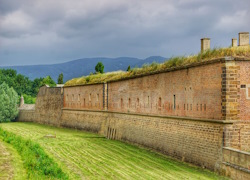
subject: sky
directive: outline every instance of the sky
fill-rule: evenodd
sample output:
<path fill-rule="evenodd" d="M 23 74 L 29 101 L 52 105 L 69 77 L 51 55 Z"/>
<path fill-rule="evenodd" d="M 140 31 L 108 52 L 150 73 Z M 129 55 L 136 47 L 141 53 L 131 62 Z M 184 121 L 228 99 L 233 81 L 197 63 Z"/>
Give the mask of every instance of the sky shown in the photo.
<path fill-rule="evenodd" d="M 156 55 L 167 57 L 197 54 L 200 50 L 200 39 L 204 37 L 211 37 L 211 47 L 227 47 L 231 45 L 231 38 L 238 38 L 238 32 L 250 32 L 250 0 L 133 0 L 0 0 L 0 66 L 45 64 L 60 63 L 76 59 L 94 57 L 130 57 L 145 58 Z"/>

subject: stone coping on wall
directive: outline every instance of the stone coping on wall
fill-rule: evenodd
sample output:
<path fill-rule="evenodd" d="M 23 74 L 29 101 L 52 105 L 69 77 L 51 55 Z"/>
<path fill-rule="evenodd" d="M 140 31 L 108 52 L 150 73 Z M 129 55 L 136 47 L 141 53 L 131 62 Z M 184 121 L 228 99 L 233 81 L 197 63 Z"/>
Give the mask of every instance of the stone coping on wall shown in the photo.
<path fill-rule="evenodd" d="M 249 165 L 250 153 L 248 152 L 243 151 L 228 147 L 223 147 L 223 150 L 227 152 L 223 152 L 223 161 L 222 163 L 227 166 L 233 167 L 233 168 L 250 174 L 250 167 Z"/>
<path fill-rule="evenodd" d="M 250 152 L 243 151 L 229 147 L 223 147 L 223 149 L 232 151 L 243 154 L 250 156 Z"/>
<path fill-rule="evenodd" d="M 77 85 L 65 86 L 63 88 L 78 87 L 81 86 L 86 86 L 97 85 L 102 84 L 102 85 L 107 82 L 98 82 L 98 83 L 84 84 Z"/>
<path fill-rule="evenodd" d="M 82 109 L 66 108 L 62 108 L 62 110 L 73 111 L 79 111 L 96 112 L 101 112 L 112 113 L 128 115 L 146 116 L 150 117 L 154 117 L 168 119 L 186 120 L 193 121 L 207 122 L 211 123 L 228 124 L 232 124 L 239 121 L 235 120 L 214 120 L 212 119 L 196 118 L 189 117 L 173 116 L 155 115 L 149 114 L 129 113 L 113 111 L 97 110 Z"/>
<path fill-rule="evenodd" d="M 19 112 L 25 111 L 26 112 L 35 112 L 35 109 L 20 109 L 19 107 Z"/>
<path fill-rule="evenodd" d="M 236 56 L 232 58 L 235 58 L 232 60 L 239 61 L 250 61 L 250 57 L 249 57 Z"/>
<path fill-rule="evenodd" d="M 19 110 L 35 110 L 35 104 L 23 104 L 20 108 L 19 106 Z"/>
<path fill-rule="evenodd" d="M 50 86 L 45 84 L 46 85 L 44 85 L 39 88 L 43 87 L 52 88 L 58 88 L 58 89 L 63 87 L 54 86 Z"/>
<path fill-rule="evenodd" d="M 136 75 L 129 77 L 119 79 L 115 80 L 111 80 L 106 82 L 101 82 L 88 84 L 72 85 L 68 86 L 64 86 L 63 88 L 79 86 L 84 86 L 100 84 L 112 82 L 115 82 L 124 80 L 133 79 L 141 77 L 148 76 L 156 74 L 164 73 L 168 72 L 181 70 L 190 68 L 195 67 L 206 65 L 223 62 L 230 61 L 250 61 L 250 57 L 238 56 L 225 56 L 227 57 L 220 58 L 216 58 L 208 60 L 200 61 L 202 62 L 197 62 L 181 66 L 177 67 L 174 67 L 162 70 L 146 73 L 144 74 Z"/>

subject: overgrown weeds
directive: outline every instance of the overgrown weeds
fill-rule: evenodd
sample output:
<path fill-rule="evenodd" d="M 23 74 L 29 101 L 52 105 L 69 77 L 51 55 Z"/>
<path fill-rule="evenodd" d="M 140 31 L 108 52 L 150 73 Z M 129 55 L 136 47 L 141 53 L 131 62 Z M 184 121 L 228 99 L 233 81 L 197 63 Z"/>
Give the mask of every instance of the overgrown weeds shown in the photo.
<path fill-rule="evenodd" d="M 21 137 L 9 132 L 5 131 L 4 130 L 0 128 L 0 138 L 4 141 L 12 145 L 17 151 L 20 155 L 22 159 L 24 162 L 24 167 L 26 168 L 28 175 L 27 175 L 29 179 L 68 179 L 68 175 L 64 173 L 57 163 L 55 163 L 53 159 L 48 156 L 40 146 L 40 145 L 29 140 L 26 140 Z"/>
<path fill-rule="evenodd" d="M 228 56 L 232 56 L 237 57 L 235 56 L 246 57 L 250 58 L 250 46 L 245 46 L 247 47 L 238 47 L 220 48 L 216 48 L 205 51 L 200 53 L 196 55 L 187 56 L 173 57 L 163 63 L 159 64 L 155 62 L 151 64 L 145 64 L 140 68 L 136 67 L 129 71 L 119 71 L 102 74 L 95 74 L 78 78 L 73 79 L 66 82 L 65 86 L 70 86 L 88 84 L 92 84 L 105 82 L 110 81 L 123 79 L 129 77 L 130 77 L 147 74 L 159 71 L 161 71 L 169 69 L 188 65 L 199 62 L 212 60 L 213 59 L 220 58 Z"/>

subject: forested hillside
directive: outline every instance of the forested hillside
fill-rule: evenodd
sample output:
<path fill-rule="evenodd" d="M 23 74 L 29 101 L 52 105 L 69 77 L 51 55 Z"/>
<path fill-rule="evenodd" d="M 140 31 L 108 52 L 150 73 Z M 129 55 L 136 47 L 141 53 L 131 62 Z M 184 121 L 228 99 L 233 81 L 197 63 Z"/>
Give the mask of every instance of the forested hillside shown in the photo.
<path fill-rule="evenodd" d="M 19 66 L 10 66 L 6 67 L 0 66 L 0 68 L 7 69 L 11 68 L 15 70 L 19 73 L 29 77 L 29 79 L 34 80 L 37 78 L 49 76 L 55 81 L 57 80 L 59 73 L 63 73 L 65 82 L 68 80 L 78 77 L 89 75 L 91 72 L 95 73 L 95 67 L 98 62 L 102 62 L 104 66 L 104 72 L 108 72 L 120 70 L 126 71 L 129 65 L 131 68 L 136 67 L 141 67 L 143 64 L 148 63 L 150 64 L 155 61 L 159 63 L 164 61 L 167 59 L 166 58 L 158 56 L 153 56 L 145 59 L 132 58 L 128 57 L 112 58 L 85 58 L 58 64 L 42 65 Z"/>

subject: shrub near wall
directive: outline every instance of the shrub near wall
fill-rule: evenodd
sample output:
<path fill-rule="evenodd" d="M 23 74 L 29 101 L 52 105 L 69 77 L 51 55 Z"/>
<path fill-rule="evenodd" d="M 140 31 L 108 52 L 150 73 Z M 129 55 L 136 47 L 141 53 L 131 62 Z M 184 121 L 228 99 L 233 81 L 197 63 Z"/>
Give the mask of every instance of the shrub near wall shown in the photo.
<path fill-rule="evenodd" d="M 14 89 L 12 87 L 10 88 L 5 82 L 0 85 L 0 122 L 8 122 L 13 120 L 17 117 L 18 113 L 17 102 L 18 104 L 18 96 Z"/>

